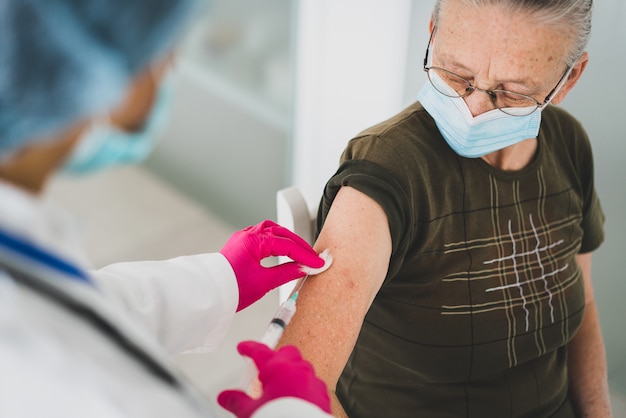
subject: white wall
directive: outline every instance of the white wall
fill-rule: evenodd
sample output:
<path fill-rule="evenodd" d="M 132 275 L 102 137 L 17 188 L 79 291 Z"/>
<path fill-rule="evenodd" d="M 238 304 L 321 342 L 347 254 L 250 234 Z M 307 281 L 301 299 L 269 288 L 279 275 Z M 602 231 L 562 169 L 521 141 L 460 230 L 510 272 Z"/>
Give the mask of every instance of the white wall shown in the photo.
<path fill-rule="evenodd" d="M 291 143 L 292 103 L 292 38 L 294 5 L 292 0 L 214 0 L 206 13 L 199 14 L 184 40 L 177 49 L 177 84 L 169 126 L 161 142 L 147 163 L 149 168 L 237 227 L 244 227 L 275 216 L 275 192 L 288 184 L 288 179 Z"/>
<path fill-rule="evenodd" d="M 340 155 L 347 141 L 361 130 L 394 114 L 402 108 L 404 92 L 405 73 L 410 24 L 410 0 L 381 1 L 377 0 L 300 0 L 296 25 L 297 29 L 296 87 L 292 178 L 293 184 L 299 186 L 311 206 L 317 205 L 325 183 L 336 170 Z"/>
<path fill-rule="evenodd" d="M 170 122 L 162 140 L 147 162 L 147 166 L 160 176 L 233 225 L 240 228 L 256 223 L 266 218 L 271 219 L 275 214 L 275 192 L 285 186 L 287 174 L 289 131 L 258 112 L 252 111 L 238 100 L 236 94 L 224 90 L 221 80 L 213 81 L 210 73 L 198 70 L 192 64 L 183 62 L 179 66 L 179 75 L 175 98 L 172 104 Z"/>

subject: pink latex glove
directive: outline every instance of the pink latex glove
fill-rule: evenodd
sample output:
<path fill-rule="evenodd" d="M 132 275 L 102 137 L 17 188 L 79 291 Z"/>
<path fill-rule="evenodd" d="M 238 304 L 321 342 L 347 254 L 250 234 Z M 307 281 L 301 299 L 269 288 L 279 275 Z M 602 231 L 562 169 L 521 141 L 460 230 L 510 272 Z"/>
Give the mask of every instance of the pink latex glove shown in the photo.
<path fill-rule="evenodd" d="M 252 304 L 262 297 L 269 291 L 292 280 L 305 276 L 301 269 L 301 265 L 316 268 L 324 267 L 324 261 L 306 241 L 287 229 L 269 220 L 266 220 L 258 224 L 236 232 L 231 236 L 220 252 L 229 262 L 235 274 L 238 283 L 239 293 L 239 301 L 237 312 Z M 268 268 L 261 265 L 261 260 L 270 256 L 286 256 L 295 261 Z"/>
<path fill-rule="evenodd" d="M 311 364 L 303 359 L 298 349 L 294 346 L 284 346 L 275 352 L 264 344 L 253 341 L 244 341 L 239 344 L 237 348 L 240 354 L 250 357 L 254 361 L 259 372 L 258 378 L 262 385 L 263 393 L 258 399 L 254 399 L 241 390 L 227 390 L 220 393 L 218 397 L 218 402 L 221 406 L 234 414 L 239 418 L 249 418 L 259 407 L 272 400 L 284 397 L 293 397 L 302 399 L 316 405 L 330 415 L 330 400 L 325 383 L 317 377 Z"/>

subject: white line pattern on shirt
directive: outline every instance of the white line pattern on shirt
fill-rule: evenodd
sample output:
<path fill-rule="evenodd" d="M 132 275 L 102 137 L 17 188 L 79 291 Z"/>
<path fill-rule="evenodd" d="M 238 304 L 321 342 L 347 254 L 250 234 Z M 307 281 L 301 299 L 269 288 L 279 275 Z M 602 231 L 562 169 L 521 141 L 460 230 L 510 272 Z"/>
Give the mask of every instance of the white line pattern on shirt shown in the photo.
<path fill-rule="evenodd" d="M 545 268 L 540 258 L 541 253 L 549 250 L 563 244 L 564 240 L 560 240 L 554 243 L 541 247 L 541 242 L 531 215 L 529 217 L 536 243 L 535 247 L 532 251 L 516 253 L 516 243 L 513 234 L 511 224 L 511 220 L 508 221 L 508 231 L 512 246 L 512 253 L 504 257 L 494 259 L 483 262 L 484 265 L 507 261 L 511 261 L 513 265 L 513 270 L 516 279 L 515 283 L 486 289 L 485 292 L 490 292 L 512 288 L 518 288 L 522 300 L 522 304 L 525 314 L 525 323 L 526 331 L 529 331 L 529 323 L 530 313 L 527 307 L 527 300 L 524 292 L 523 285 L 527 285 L 537 281 L 543 281 L 544 285 L 544 289 L 548 295 L 548 301 L 550 309 L 551 322 L 555 323 L 554 312 L 554 308 L 552 302 L 553 295 L 548 286 L 547 278 L 555 275 L 567 269 L 568 264 L 551 272 L 546 273 Z M 520 281 L 519 272 L 517 265 L 517 259 L 523 257 L 535 254 L 537 262 L 541 270 L 541 275 L 526 281 Z"/>

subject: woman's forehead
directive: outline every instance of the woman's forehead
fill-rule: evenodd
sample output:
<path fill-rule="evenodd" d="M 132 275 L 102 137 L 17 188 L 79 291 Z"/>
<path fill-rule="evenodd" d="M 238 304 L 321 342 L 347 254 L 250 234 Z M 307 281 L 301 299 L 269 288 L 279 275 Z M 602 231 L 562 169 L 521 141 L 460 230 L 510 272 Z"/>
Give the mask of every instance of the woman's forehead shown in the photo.
<path fill-rule="evenodd" d="M 526 78 L 525 74 L 549 74 L 554 71 L 562 71 L 565 67 L 565 61 L 568 49 L 568 36 L 553 27 L 543 26 L 535 23 L 529 14 L 508 12 L 499 6 L 469 6 L 457 1 L 446 2 L 440 13 L 434 40 L 434 48 L 437 59 L 474 73 L 483 72 L 487 68 L 508 77 Z"/>

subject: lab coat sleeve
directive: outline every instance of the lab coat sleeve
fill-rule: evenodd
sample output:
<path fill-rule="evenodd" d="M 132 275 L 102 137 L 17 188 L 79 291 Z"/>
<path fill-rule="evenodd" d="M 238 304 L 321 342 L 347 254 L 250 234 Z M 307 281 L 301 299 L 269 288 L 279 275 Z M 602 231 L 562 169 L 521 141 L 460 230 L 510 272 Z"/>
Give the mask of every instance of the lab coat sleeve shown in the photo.
<path fill-rule="evenodd" d="M 265 404 L 252 415 L 252 418 L 291 418 L 295 417 L 302 418 L 332 418 L 333 416 L 325 412 L 320 408 L 313 404 L 298 398 L 279 398 Z"/>
<path fill-rule="evenodd" d="M 238 290 L 236 278 L 230 265 L 223 255 L 218 253 L 179 257 L 163 261 L 147 261 L 116 263 L 92 272 L 92 277 L 97 287 L 112 301 L 128 311 L 129 315 L 153 335 L 173 354 L 210 351 L 216 349 L 223 338 L 234 316 L 238 302 Z"/>

